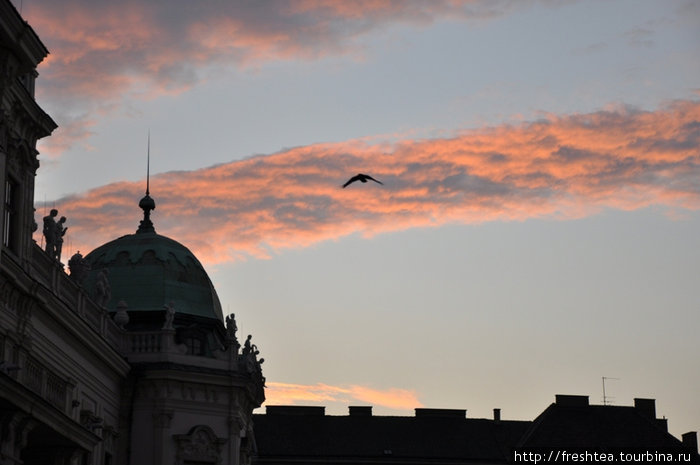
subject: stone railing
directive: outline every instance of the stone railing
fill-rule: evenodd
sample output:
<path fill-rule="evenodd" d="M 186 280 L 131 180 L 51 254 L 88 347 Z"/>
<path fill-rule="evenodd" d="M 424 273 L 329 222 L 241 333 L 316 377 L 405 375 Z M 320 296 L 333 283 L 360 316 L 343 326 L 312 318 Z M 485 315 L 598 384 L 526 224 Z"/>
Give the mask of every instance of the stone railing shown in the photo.
<path fill-rule="evenodd" d="M 44 366 L 38 361 L 32 357 L 28 357 L 24 364 L 24 368 L 20 379 L 27 388 L 48 401 L 54 406 L 65 413 L 67 413 L 66 409 L 68 397 L 70 396 L 69 381 L 65 380 L 49 369 Z"/>
<path fill-rule="evenodd" d="M 131 332 L 126 335 L 126 352 L 134 354 L 151 353 L 161 352 L 164 346 L 163 341 L 165 335 L 161 330 L 156 332 Z"/>
<path fill-rule="evenodd" d="M 85 290 L 66 274 L 62 264 L 52 258 L 36 245 L 33 249 L 31 265 L 31 273 L 33 277 L 47 288 L 53 296 L 57 296 L 60 301 L 62 307 L 61 311 L 69 311 L 82 320 L 93 330 L 101 336 L 112 348 L 119 350 L 123 347 L 123 332 L 112 320 L 106 311 L 95 304 Z M 55 305 L 51 301 L 48 305 Z"/>

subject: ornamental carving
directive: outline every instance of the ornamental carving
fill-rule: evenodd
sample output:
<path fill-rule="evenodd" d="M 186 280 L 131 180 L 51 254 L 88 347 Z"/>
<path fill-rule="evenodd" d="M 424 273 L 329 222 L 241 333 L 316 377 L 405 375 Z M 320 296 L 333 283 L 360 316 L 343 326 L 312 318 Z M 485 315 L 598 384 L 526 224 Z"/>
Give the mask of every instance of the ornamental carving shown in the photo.
<path fill-rule="evenodd" d="M 223 445 L 227 442 L 227 438 L 219 438 L 209 426 L 205 425 L 197 425 L 190 430 L 188 434 L 184 435 L 172 435 L 177 444 L 176 465 L 183 465 L 190 461 L 199 463 L 216 464 L 221 464 L 223 460 L 222 455 Z"/>

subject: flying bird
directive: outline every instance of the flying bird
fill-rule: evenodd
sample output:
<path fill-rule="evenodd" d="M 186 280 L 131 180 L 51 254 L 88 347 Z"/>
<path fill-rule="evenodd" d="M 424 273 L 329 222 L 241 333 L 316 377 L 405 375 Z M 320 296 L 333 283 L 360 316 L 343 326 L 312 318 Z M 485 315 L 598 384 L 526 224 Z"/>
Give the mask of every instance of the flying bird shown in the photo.
<path fill-rule="evenodd" d="M 365 183 L 369 180 L 370 180 L 383 185 L 383 183 L 379 181 L 368 175 L 360 173 L 354 176 L 347 181 L 342 187 L 344 188 L 356 181 L 362 181 L 360 182 Z"/>

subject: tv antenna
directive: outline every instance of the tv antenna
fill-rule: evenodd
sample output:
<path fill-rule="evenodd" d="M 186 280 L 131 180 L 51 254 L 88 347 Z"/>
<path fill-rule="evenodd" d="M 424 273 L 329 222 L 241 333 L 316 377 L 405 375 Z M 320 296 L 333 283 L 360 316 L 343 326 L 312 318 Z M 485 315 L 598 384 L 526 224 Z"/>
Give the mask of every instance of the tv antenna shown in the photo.
<path fill-rule="evenodd" d="M 603 401 L 603 405 L 611 405 L 614 398 L 606 395 L 606 380 L 619 380 L 620 378 L 602 376 Z"/>

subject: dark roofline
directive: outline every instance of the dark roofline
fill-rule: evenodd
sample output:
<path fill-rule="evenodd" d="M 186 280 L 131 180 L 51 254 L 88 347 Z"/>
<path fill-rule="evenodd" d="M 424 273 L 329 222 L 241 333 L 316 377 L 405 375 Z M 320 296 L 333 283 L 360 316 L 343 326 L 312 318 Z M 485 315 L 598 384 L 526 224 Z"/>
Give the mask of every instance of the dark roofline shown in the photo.
<path fill-rule="evenodd" d="M 0 26 L 5 26 L 0 31 L 3 37 L 13 43 L 13 42 L 18 46 L 13 48 L 24 67 L 23 71 L 28 72 L 35 67 L 50 53 L 31 26 L 22 17 L 10 0 L 0 0 L 0 17 L 5 19 L 0 22 Z M 20 56 L 18 52 L 22 52 Z"/>
<path fill-rule="evenodd" d="M 658 419 L 655 415 L 655 399 L 650 399 L 634 398 L 634 406 L 602 405 L 591 405 L 588 401 L 588 396 L 572 395 L 555 395 L 555 402 L 551 404 L 539 415 L 532 421 L 532 425 L 518 442 L 517 446 L 522 446 L 527 444 L 545 422 L 558 411 L 564 410 L 571 411 L 582 411 L 586 410 L 601 411 L 611 411 L 616 410 L 629 412 L 638 416 L 640 421 L 645 422 L 657 429 L 659 435 L 670 441 L 675 442 L 679 445 L 683 444 L 680 440 L 668 432 L 667 423 L 667 419 Z"/>

